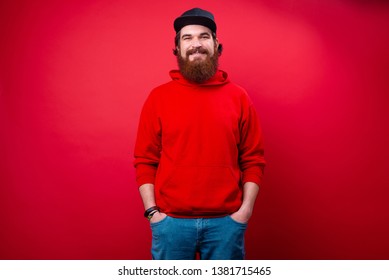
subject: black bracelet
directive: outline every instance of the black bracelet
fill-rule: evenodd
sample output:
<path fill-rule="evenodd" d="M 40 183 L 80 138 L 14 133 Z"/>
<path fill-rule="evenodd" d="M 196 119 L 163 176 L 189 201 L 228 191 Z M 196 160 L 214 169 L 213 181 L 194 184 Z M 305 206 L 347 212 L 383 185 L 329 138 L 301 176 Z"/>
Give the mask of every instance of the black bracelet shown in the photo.
<path fill-rule="evenodd" d="M 158 206 L 154 206 L 149 208 L 144 212 L 144 217 L 148 218 L 151 213 L 151 212 L 156 211 L 160 211 L 160 208 Z"/>
<path fill-rule="evenodd" d="M 157 210 L 155 210 L 151 212 L 147 217 L 148 220 L 150 221 L 155 213 L 160 212 Z"/>

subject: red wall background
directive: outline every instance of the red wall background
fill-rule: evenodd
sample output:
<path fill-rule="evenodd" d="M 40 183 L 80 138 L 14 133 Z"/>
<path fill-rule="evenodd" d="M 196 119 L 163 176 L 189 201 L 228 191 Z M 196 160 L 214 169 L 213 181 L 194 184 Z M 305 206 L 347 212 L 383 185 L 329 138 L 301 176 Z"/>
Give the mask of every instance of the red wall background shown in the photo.
<path fill-rule="evenodd" d="M 171 51 L 173 44 L 173 19 L 187 9 L 197 6 L 210 10 L 215 14 L 219 29 L 218 35 L 225 48 L 220 66 L 230 74 L 230 78 L 247 89 L 260 115 L 266 139 L 266 155 L 268 163 L 265 179 L 247 234 L 247 258 L 252 259 L 389 259 L 389 212 L 388 208 L 389 184 L 388 144 L 389 96 L 389 5 L 381 1 L 332 0 L 328 1 L 289 0 L 237 1 L 129 1 L 81 0 L 59 1 L 37 0 L 33 1 L 9 0 L 0 4 L 0 252 L 0 259 L 149 259 L 150 232 L 135 183 L 132 154 L 140 109 L 150 89 L 169 80 L 168 71 L 177 66 Z"/>

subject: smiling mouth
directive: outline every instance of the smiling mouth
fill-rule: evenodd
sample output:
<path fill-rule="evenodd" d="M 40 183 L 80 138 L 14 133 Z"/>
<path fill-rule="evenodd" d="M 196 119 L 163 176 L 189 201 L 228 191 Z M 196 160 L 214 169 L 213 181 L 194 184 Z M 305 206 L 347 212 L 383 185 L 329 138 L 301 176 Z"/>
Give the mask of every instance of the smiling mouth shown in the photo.
<path fill-rule="evenodd" d="M 188 56 L 196 57 L 200 57 L 208 55 L 207 54 L 207 52 L 205 51 L 200 50 L 196 50 L 192 52 L 190 52 Z"/>
<path fill-rule="evenodd" d="M 195 52 L 189 55 L 196 56 L 205 55 L 207 54 L 199 52 Z"/>

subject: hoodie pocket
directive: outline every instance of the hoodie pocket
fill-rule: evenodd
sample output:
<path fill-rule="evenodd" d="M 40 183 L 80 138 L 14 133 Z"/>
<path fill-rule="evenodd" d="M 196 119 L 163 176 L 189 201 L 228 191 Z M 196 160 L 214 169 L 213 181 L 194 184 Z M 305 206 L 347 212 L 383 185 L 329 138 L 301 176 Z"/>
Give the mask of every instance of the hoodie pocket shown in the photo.
<path fill-rule="evenodd" d="M 195 215 L 224 213 L 228 212 L 233 208 L 240 204 L 241 196 L 239 185 L 239 173 L 235 177 L 232 168 L 228 166 L 176 166 L 168 179 L 162 184 L 160 189 L 161 197 L 167 207 L 171 212 L 182 213 L 189 212 Z"/>

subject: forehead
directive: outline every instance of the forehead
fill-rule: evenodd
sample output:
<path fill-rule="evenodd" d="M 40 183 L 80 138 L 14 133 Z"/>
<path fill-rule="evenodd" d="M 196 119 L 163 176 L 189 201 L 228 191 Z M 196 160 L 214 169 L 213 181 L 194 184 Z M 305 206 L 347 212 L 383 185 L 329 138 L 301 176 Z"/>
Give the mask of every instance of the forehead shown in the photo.
<path fill-rule="evenodd" d="M 180 34 L 181 32 L 181 37 L 184 35 L 197 35 L 201 34 L 206 33 L 212 34 L 212 31 L 207 27 L 200 25 L 187 25 L 182 28 Z"/>

